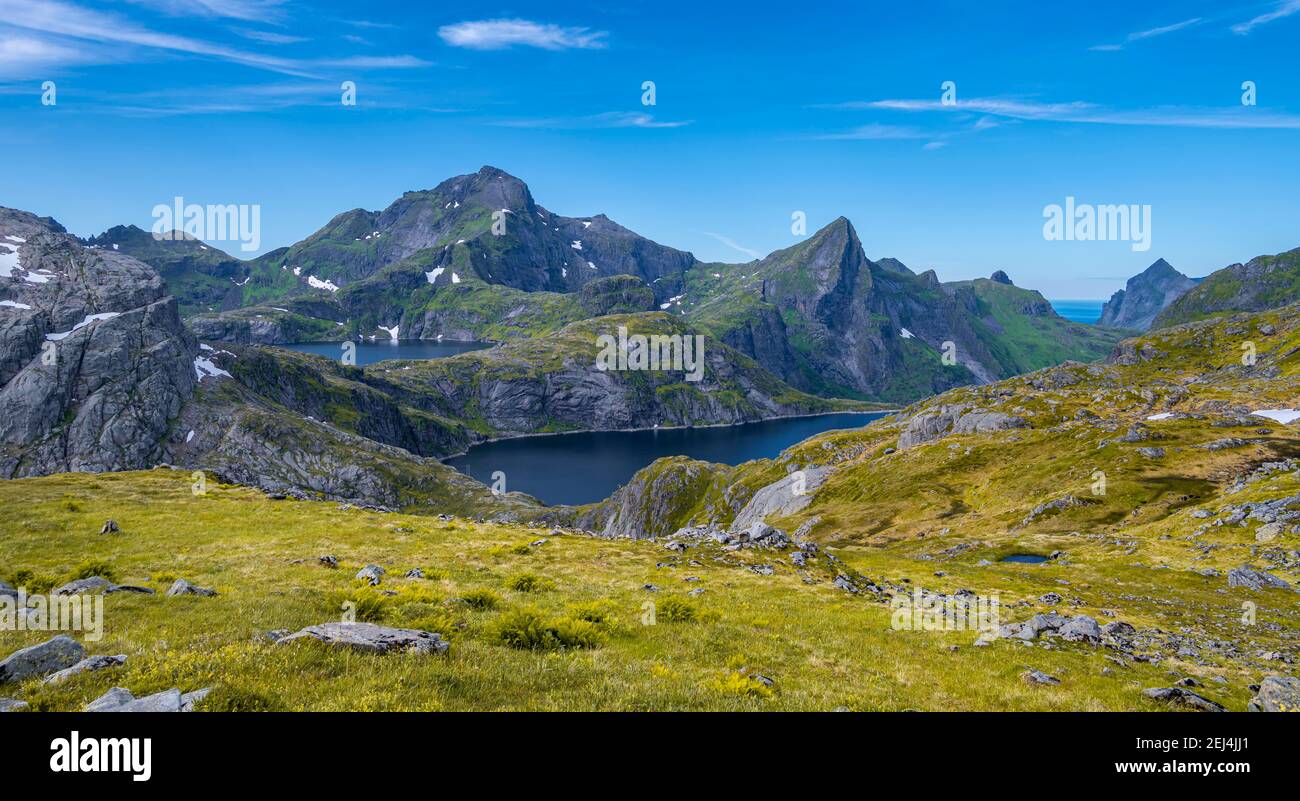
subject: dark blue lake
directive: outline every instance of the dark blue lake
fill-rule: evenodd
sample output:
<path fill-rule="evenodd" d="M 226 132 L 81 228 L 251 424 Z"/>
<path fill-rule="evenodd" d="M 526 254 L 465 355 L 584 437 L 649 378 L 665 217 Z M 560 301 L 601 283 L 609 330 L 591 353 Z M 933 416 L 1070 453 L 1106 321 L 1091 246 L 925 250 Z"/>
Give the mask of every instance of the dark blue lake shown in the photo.
<path fill-rule="evenodd" d="M 1049 302 L 1057 313 L 1068 320 L 1081 323 L 1096 324 L 1101 316 L 1102 308 L 1105 302 L 1101 300 L 1050 300 Z"/>
<path fill-rule="evenodd" d="M 670 428 L 653 430 L 592 432 L 507 439 L 474 446 L 467 454 L 443 460 L 448 464 L 490 486 L 494 471 L 505 473 L 507 491 L 523 491 L 551 505 L 591 503 L 605 499 L 641 469 L 660 457 L 680 455 L 712 462 L 734 465 L 756 459 L 774 457 L 787 447 L 815 435 L 830 430 L 860 427 L 887 414 L 839 414 L 785 419 L 722 427 Z"/>
<path fill-rule="evenodd" d="M 356 342 L 356 365 L 362 366 L 389 359 L 431 360 L 452 356 L 462 353 L 491 347 L 491 343 L 426 340 L 361 340 Z M 341 359 L 343 354 L 343 342 L 311 342 L 282 345 L 281 347 L 305 353 L 320 355 L 333 359 Z"/>

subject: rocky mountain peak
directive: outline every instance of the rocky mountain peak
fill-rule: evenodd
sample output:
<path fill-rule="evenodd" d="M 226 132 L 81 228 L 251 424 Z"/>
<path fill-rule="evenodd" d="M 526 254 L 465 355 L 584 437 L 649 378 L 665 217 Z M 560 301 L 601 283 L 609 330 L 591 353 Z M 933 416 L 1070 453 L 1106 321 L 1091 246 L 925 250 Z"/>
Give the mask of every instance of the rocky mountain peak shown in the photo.
<path fill-rule="evenodd" d="M 990 280 L 1005 285 L 1014 286 L 1013 282 L 1003 270 L 997 270 L 990 275 Z"/>
<path fill-rule="evenodd" d="M 899 260 L 891 257 L 884 257 L 875 262 L 880 268 L 893 272 L 904 274 L 916 274 Z"/>
<path fill-rule="evenodd" d="M 1139 274 L 1128 279 L 1125 290 L 1118 290 L 1104 306 L 1099 324 L 1121 328 L 1147 330 L 1160 313 L 1196 285 L 1196 281 L 1180 273 L 1161 257 Z"/>

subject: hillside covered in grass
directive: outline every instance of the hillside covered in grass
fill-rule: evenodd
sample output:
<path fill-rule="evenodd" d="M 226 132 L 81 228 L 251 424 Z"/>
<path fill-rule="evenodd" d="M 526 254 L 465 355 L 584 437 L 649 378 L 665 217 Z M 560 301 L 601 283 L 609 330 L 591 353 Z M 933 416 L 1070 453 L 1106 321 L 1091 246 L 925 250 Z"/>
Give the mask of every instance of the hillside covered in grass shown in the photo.
<path fill-rule="evenodd" d="M 1134 710 L 1248 708 L 1261 682 L 1284 687 L 1300 655 L 1300 434 L 1285 422 L 1300 396 L 1300 307 L 1161 330 L 1122 344 L 1106 365 L 1069 364 L 984 387 L 959 388 L 873 425 L 815 436 L 773 459 L 726 467 L 678 458 L 655 462 L 612 499 L 589 507 L 553 511 L 558 528 L 362 510 L 324 501 L 286 499 L 212 480 L 197 494 L 187 471 L 65 475 L 0 482 L 0 580 L 41 591 L 87 575 L 152 591 L 108 595 L 104 641 L 86 644 L 92 654 L 125 654 L 126 663 L 50 685 L 33 680 L 0 684 L 0 693 L 37 709 L 78 709 L 116 686 L 136 694 L 211 689 L 198 709 L 841 709 Z M 286 634 L 348 615 L 389 627 L 439 634 L 446 653 L 362 653 Z M 996 628 L 910 627 L 907 603 L 949 604 L 976 598 L 999 600 Z M 211 597 L 164 597 L 178 577 L 217 592 Z M 6 652 L 45 639 L 31 632 L 6 638 Z M 384 569 L 377 585 L 356 576 L 369 564 Z M 1255 343 L 1254 363 L 1242 364 L 1242 342 Z M 99 534 L 104 519 L 115 519 L 121 531 Z"/>

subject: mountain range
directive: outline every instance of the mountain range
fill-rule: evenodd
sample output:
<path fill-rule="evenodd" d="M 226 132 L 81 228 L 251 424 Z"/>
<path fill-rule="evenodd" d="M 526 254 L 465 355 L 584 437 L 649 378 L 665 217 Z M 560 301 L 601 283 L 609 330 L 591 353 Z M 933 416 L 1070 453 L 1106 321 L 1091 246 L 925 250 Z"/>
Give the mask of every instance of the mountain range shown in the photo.
<path fill-rule="evenodd" d="M 869 260 L 850 221 L 839 218 L 796 245 L 747 264 L 702 263 L 692 255 L 643 238 L 602 215 L 572 219 L 538 206 L 524 182 L 494 167 L 484 169 L 446 180 L 431 190 L 408 192 L 383 211 L 345 211 L 306 239 L 238 266 L 208 246 L 185 240 L 156 242 L 137 228 L 117 227 L 87 243 L 124 252 L 154 266 L 175 289 L 194 331 L 207 340 L 267 344 L 352 337 L 482 339 L 499 341 L 545 334 L 606 311 L 588 301 L 611 291 L 607 281 L 617 278 L 621 312 L 661 310 L 676 315 L 748 356 L 796 388 L 822 396 L 891 402 L 910 401 L 956 385 L 990 381 L 1071 359 L 1092 360 L 1108 353 L 1120 333 L 1065 321 L 1039 293 L 1014 287 L 1009 279 L 940 283 L 931 270 L 918 276 L 895 259 Z"/>

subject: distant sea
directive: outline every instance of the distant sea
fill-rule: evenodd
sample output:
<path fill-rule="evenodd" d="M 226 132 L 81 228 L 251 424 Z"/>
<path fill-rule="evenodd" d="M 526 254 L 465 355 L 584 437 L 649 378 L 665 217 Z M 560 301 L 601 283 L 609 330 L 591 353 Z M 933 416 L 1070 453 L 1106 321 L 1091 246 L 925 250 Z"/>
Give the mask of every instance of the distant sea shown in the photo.
<path fill-rule="evenodd" d="M 1070 321 L 1094 324 L 1100 319 L 1102 308 L 1106 301 L 1100 300 L 1049 300 L 1052 306 L 1058 314 Z"/>

